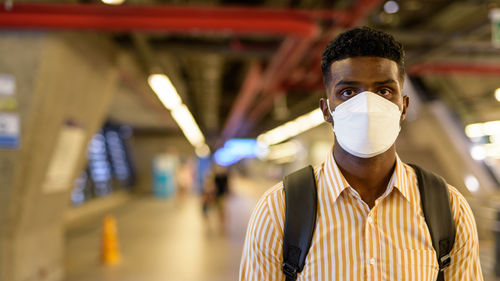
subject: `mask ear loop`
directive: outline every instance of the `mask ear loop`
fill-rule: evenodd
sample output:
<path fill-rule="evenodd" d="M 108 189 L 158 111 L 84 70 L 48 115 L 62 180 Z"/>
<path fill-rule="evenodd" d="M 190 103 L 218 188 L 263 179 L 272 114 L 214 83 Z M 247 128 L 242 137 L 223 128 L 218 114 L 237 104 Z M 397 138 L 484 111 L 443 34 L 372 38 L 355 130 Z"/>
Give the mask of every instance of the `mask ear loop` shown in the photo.
<path fill-rule="evenodd" d="M 334 111 L 331 110 L 329 104 L 329 99 L 326 99 L 327 105 L 328 110 L 330 115 L 332 119 L 332 123 L 333 125 L 334 117 Z"/>
<path fill-rule="evenodd" d="M 335 112 L 330 109 L 329 100 L 330 99 L 326 99 L 328 110 L 332 119 L 332 122 L 334 118 L 334 114 Z"/>
<path fill-rule="evenodd" d="M 329 103 L 329 99 L 326 99 L 328 110 L 331 116 L 332 114 L 333 116 L 333 112 L 330 108 Z"/>

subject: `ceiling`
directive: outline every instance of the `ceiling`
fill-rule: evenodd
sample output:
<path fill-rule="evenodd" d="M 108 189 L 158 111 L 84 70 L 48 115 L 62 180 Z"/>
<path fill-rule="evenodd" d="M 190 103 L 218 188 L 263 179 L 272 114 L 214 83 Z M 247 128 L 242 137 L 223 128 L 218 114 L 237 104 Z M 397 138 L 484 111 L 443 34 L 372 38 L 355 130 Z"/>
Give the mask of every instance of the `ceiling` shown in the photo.
<path fill-rule="evenodd" d="M 493 91 L 500 86 L 500 48 L 495 48 L 491 42 L 490 9 L 500 8 L 500 0 L 475 0 L 463 1 L 433 0 L 398 0 L 400 10 L 392 15 L 384 12 L 384 0 L 248 0 L 194 1 L 190 0 L 156 1 L 127 0 L 121 7 L 106 7 L 93 0 L 83 0 L 52 6 L 41 4 L 27 3 L 24 9 L 41 13 L 61 13 L 75 18 L 85 13 L 105 19 L 113 8 L 114 27 L 89 21 L 85 27 L 105 32 L 122 51 L 129 53 L 139 67 L 135 74 L 122 73 L 122 84 L 110 110 L 110 119 L 130 124 L 140 132 L 149 131 L 167 134 L 182 134 L 165 109 L 163 110 L 146 83 L 147 72 L 160 71 L 168 75 L 197 121 L 209 144 L 213 148 L 221 145 L 225 139 L 233 137 L 253 137 L 277 125 L 314 109 L 323 93 L 319 59 L 324 46 L 341 31 L 353 26 L 364 24 L 390 32 L 404 44 L 407 54 L 407 73 L 418 86 L 424 100 L 440 99 L 453 109 L 462 124 L 500 119 L 500 104 L 494 100 Z M 37 20 L 33 17 L 33 22 L 52 28 L 81 29 L 77 24 L 60 26 L 52 20 Z M 82 5 L 93 7 L 81 13 Z M 129 82 L 133 76 L 136 83 Z"/>

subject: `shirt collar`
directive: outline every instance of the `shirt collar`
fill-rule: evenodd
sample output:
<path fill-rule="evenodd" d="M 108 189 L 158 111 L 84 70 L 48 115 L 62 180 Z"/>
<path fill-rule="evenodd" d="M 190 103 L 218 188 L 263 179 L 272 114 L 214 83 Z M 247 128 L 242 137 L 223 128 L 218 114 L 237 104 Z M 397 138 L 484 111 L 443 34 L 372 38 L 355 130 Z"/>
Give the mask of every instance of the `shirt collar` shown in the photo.
<path fill-rule="evenodd" d="M 328 155 L 324 163 L 324 173 L 326 186 L 330 193 L 334 202 L 339 196 L 345 189 L 349 187 L 349 184 L 342 174 L 333 156 L 333 148 Z M 411 203 L 410 190 L 409 186 L 410 184 L 409 174 L 407 167 L 401 160 L 397 154 L 396 157 L 396 165 L 391 179 L 389 182 Z M 388 186 L 388 190 L 390 190 L 392 186 Z"/>
<path fill-rule="evenodd" d="M 324 163 L 323 169 L 324 171 L 324 181 L 332 199 L 334 203 L 339 196 L 345 189 L 349 187 L 349 185 L 347 181 L 342 174 L 334 159 L 333 154 L 333 149 L 331 149 Z"/>

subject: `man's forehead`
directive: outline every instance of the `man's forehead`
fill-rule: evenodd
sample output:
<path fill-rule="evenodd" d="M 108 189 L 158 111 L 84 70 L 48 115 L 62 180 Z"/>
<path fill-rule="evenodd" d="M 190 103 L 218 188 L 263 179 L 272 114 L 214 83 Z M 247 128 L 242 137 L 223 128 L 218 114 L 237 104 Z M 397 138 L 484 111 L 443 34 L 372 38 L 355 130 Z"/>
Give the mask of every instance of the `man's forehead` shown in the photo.
<path fill-rule="evenodd" d="M 331 73 L 333 80 L 351 80 L 356 81 L 356 79 L 379 81 L 384 81 L 390 79 L 398 80 L 399 72 L 397 63 L 389 59 L 376 57 L 355 57 L 353 58 L 348 58 L 333 62 L 331 66 Z"/>

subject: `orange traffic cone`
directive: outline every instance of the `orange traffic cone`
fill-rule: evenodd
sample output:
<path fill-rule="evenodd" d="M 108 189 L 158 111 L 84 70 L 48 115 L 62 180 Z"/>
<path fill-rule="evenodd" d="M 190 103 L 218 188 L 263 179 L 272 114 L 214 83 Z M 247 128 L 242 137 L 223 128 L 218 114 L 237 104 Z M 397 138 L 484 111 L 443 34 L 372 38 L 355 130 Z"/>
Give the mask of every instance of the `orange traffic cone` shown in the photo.
<path fill-rule="evenodd" d="M 119 250 L 119 246 L 117 232 L 116 221 L 114 217 L 108 214 L 103 221 L 102 244 L 102 262 L 106 265 L 114 265 L 120 263 L 121 257 Z"/>

